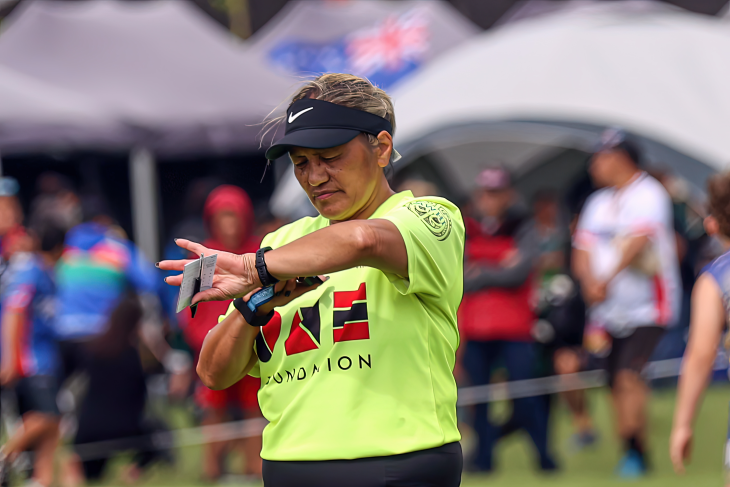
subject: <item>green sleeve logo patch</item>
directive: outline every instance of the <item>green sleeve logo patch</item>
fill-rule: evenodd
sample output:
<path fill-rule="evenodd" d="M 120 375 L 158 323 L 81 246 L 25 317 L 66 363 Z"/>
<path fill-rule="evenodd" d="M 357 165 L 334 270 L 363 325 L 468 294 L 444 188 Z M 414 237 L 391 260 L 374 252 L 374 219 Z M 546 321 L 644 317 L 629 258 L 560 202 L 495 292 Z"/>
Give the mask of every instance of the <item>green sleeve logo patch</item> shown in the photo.
<path fill-rule="evenodd" d="M 407 204 L 407 208 L 418 217 L 437 238 L 438 240 L 443 241 L 450 235 L 452 227 L 452 222 L 447 210 L 441 205 L 436 203 L 425 201 L 414 201 Z"/>

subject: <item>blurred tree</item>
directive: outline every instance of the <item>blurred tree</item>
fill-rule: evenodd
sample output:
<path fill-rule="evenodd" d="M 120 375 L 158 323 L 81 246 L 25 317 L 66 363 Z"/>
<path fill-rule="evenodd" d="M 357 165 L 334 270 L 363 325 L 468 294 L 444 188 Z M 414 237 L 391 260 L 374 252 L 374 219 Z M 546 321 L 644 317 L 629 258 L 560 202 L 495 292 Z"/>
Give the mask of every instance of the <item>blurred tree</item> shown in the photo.
<path fill-rule="evenodd" d="M 252 33 L 249 9 L 249 0 L 190 0 L 208 13 L 213 12 L 219 17 L 218 21 L 229 29 L 234 34 L 243 39 L 249 38 Z"/>
<path fill-rule="evenodd" d="M 227 10 L 229 19 L 229 28 L 234 34 L 243 39 L 250 37 L 252 33 L 251 24 L 251 19 L 249 5 L 249 0 L 225 0 Z"/>

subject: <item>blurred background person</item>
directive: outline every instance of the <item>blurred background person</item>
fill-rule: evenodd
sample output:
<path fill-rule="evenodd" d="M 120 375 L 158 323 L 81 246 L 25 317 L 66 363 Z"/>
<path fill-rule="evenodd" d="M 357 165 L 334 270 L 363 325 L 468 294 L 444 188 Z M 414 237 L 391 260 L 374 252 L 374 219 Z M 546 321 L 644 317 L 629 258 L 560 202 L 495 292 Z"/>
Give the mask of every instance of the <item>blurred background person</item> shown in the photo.
<path fill-rule="evenodd" d="M 11 257 L 16 252 L 31 251 L 33 246 L 32 240 L 23 226 L 23 221 L 24 217 L 22 208 L 18 199 L 19 184 L 14 178 L 4 177 L 0 177 L 0 271 L 5 268 Z"/>
<path fill-rule="evenodd" d="M 407 179 L 400 183 L 396 189 L 396 192 L 411 191 L 416 198 L 428 196 L 440 196 L 439 191 L 437 186 L 433 183 L 424 179 L 420 179 L 410 178 L 412 179 Z"/>
<path fill-rule="evenodd" d="M 506 368 L 510 381 L 535 378 L 538 360 L 531 332 L 535 319 L 533 308 L 533 278 L 538 266 L 538 237 L 534 222 L 525 207 L 518 202 L 518 197 L 512 185 L 511 176 L 505 168 L 499 166 L 485 169 L 479 175 L 477 181 L 479 187 L 473 199 L 480 220 L 466 218 L 466 238 L 465 295 L 459 312 L 463 362 L 464 369 L 472 385 L 488 384 L 494 369 L 501 364 Z M 511 422 L 526 430 L 535 445 L 541 470 L 553 470 L 557 467 L 548 449 L 548 403 L 545 397 L 527 397 L 514 400 Z M 480 471 L 491 471 L 493 467 L 493 450 L 501 429 L 489 421 L 487 403 L 475 406 L 474 428 L 478 436 L 478 445 L 474 466 Z"/>
<path fill-rule="evenodd" d="M 618 431 L 625 453 L 617 468 L 618 475 L 628 478 L 642 476 L 647 472 L 646 441 L 646 408 L 649 391 L 640 373 L 667 327 L 677 319 L 680 300 L 680 286 L 671 200 L 659 182 L 640 169 L 641 153 L 637 144 L 623 130 L 611 128 L 604 132 L 588 169 L 596 185 L 602 188 L 589 197 L 579 220 L 574 244 L 573 269 L 590 310 L 590 320 L 603 326 L 612 345 L 606 363 L 617 420 Z"/>
<path fill-rule="evenodd" d="M 59 307 L 55 327 L 60 343 L 64 368 L 64 374 L 66 378 L 76 371 L 86 349 L 80 345 L 105 332 L 110 315 L 121 299 L 128 286 L 137 291 L 144 302 L 150 317 L 154 316 L 159 320 L 159 307 L 156 296 L 157 284 L 156 274 L 153 267 L 141 254 L 134 244 L 129 241 L 121 228 L 116 225 L 104 200 L 97 196 L 88 196 L 83 199 L 84 222 L 68 231 L 64 253 L 58 265 L 58 283 Z"/>
<path fill-rule="evenodd" d="M 538 241 L 538 253 L 537 278 L 540 284 L 548 281 L 554 276 L 565 271 L 566 267 L 566 250 L 570 242 L 570 233 L 567 223 L 562 216 L 559 197 L 556 193 L 549 191 L 539 191 L 533 199 L 532 207 Z"/>
<path fill-rule="evenodd" d="M 267 235 L 278 229 L 285 223 L 279 218 L 274 215 L 270 210 L 268 204 L 260 204 L 256 205 L 254 210 L 256 225 L 255 234 L 252 239 L 260 241 Z"/>
<path fill-rule="evenodd" d="M 83 217 L 80 199 L 71 180 L 67 177 L 52 171 L 48 171 L 39 175 L 36 185 L 36 195 L 30 206 L 29 223 L 32 227 L 36 221 L 47 219 L 53 220 L 68 230 L 81 223 Z"/>
<path fill-rule="evenodd" d="M 60 358 L 52 323 L 54 317 L 56 294 L 54 279 L 54 267 L 61 255 L 63 248 L 65 230 L 54 221 L 37 221 L 32 233 L 35 251 L 16 254 L 3 280 L 1 333 L 2 353 L 0 368 L 0 385 L 14 389 L 18 412 L 22 416 L 23 427 L 10 437 L 0 451 L 0 477 L 5 483 L 9 464 L 23 451 L 32 450 L 34 454 L 33 471 L 33 482 L 37 485 L 50 486 L 54 478 L 54 456 L 59 440 L 59 412 L 56 402 Z"/>
<path fill-rule="evenodd" d="M 89 363 L 94 363 L 95 357 L 89 354 L 93 344 L 110 330 L 115 311 L 126 303 L 125 298 L 130 291 L 136 294 L 142 313 L 139 325 L 141 338 L 147 348 L 172 376 L 170 384 L 189 384 L 191 359 L 185 353 L 171 349 L 163 335 L 161 308 L 157 294 L 161 276 L 115 223 L 104 200 L 96 196 L 88 196 L 82 199 L 84 222 L 71 229 L 67 234 L 65 248 L 57 267 L 58 310 L 54 327 L 59 343 L 63 365 L 63 379 L 67 379 L 75 373 L 90 373 Z M 117 360 L 109 360 L 105 366 L 107 377 L 115 377 L 114 381 L 91 381 L 85 395 L 80 402 L 84 404 L 107 404 L 109 388 L 130 389 L 133 382 L 138 392 L 146 387 L 144 377 L 130 359 L 130 353 L 120 353 Z M 82 407 L 78 419 L 80 435 L 84 436 L 85 424 L 98 425 L 114 421 L 115 409 Z M 118 438 L 126 428 L 127 436 L 137 436 L 139 429 L 123 422 L 116 429 L 102 428 L 97 435 Z M 104 467 L 97 462 L 83 462 L 84 475 L 89 478 L 97 478 Z M 133 415 L 135 401 L 131 397 L 130 411 Z M 77 479 L 82 475 L 78 470 L 70 476 Z M 123 325 L 134 328 L 136 321 Z M 75 464 L 82 460 L 76 457 Z M 125 336 L 120 330 L 117 335 Z"/>
<path fill-rule="evenodd" d="M 650 175 L 659 181 L 670 196 L 672 203 L 673 217 L 681 283 L 681 304 L 678 318 L 659 343 L 651 359 L 658 360 L 680 357 L 684 351 L 690 318 L 690 307 L 691 295 L 697 274 L 704 266 L 698 268 L 698 263 L 703 240 L 706 235 L 702 224 L 705 211 L 702 205 L 693 194 L 687 182 L 672 172 L 668 167 L 656 166 L 649 171 Z"/>
<path fill-rule="evenodd" d="M 558 194 L 550 191 L 542 191 L 537 193 L 533 199 L 533 212 L 535 220 L 539 251 L 537 278 L 540 295 L 538 308 L 540 320 L 533 331 L 537 340 L 546 345 L 546 351 L 551 360 L 554 372 L 560 375 L 574 374 L 581 371 L 586 361 L 586 354 L 582 347 L 586 308 L 576 283 L 569 274 L 568 258 L 571 245 L 571 233 L 567 218 L 562 210 Z M 595 443 L 597 437 L 587 405 L 587 398 L 584 390 L 578 388 L 560 393 L 571 414 L 575 432 L 571 437 L 570 446 L 575 452 Z M 544 331 L 540 325 L 550 327 Z"/>
<path fill-rule="evenodd" d="M 692 293 L 692 312 L 689 340 L 685 354 L 677 394 L 677 400 L 669 448 L 671 460 L 677 473 L 684 473 L 685 462 L 691 459 L 694 423 L 697 415 L 697 409 L 702 400 L 702 395 L 709 382 L 723 333 L 726 328 L 730 307 L 727 299 L 730 281 L 730 173 L 724 173 L 712 177 L 708 183 L 710 214 L 705 220 L 704 224 L 708 234 L 717 238 L 726 252 L 704 269 L 699 277 Z M 730 479 L 726 477 L 725 485 L 730 484 Z M 728 466 L 726 449 L 726 471 Z"/>
<path fill-rule="evenodd" d="M 130 290 L 125 293 L 112 312 L 105 330 L 82 344 L 84 352 L 79 361 L 79 368 L 88 378 L 87 390 L 80 404 L 78 427 L 73 443 L 76 454 L 64 475 L 64 486 L 73 487 L 88 481 L 98 481 L 103 477 L 109 458 L 120 452 L 132 452 L 131 462 L 121 470 L 121 480 L 128 485 L 137 482 L 145 469 L 157 461 L 172 463 L 173 457 L 165 447 L 155 443 L 151 435 L 168 430 L 164 423 L 145 414 L 147 395 L 146 376 L 139 350 L 141 332 L 140 327 L 143 311 L 136 293 Z M 86 445 L 98 442 L 109 442 L 104 451 Z"/>
<path fill-rule="evenodd" d="M 203 212 L 203 219 L 209 238 L 202 243 L 208 248 L 240 254 L 257 252 L 262 238 L 254 234 L 255 222 L 251 200 L 243 189 L 232 185 L 221 185 L 211 192 L 206 201 Z M 215 391 L 196 381 L 195 396 L 196 403 L 203 411 L 203 425 L 217 424 L 234 419 L 260 417 L 257 395 L 260 384 L 260 379 L 247 376 L 228 389 Z M 210 481 L 218 480 L 224 472 L 225 459 L 230 448 L 240 443 L 245 462 L 244 475 L 261 478 L 262 462 L 260 456 L 261 436 L 243 439 L 237 442 L 214 442 L 205 444 L 203 462 L 203 476 Z M 227 311 L 231 301 L 202 302 L 193 319 L 187 311 L 179 315 L 187 342 L 194 354 L 196 364 L 205 337 Z"/>

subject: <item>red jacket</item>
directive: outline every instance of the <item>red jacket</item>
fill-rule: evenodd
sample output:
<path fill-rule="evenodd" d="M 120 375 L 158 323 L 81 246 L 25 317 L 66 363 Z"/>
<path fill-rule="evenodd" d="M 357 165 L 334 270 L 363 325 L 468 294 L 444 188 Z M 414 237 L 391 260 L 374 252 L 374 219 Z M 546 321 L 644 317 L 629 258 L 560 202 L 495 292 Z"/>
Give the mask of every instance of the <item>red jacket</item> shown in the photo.
<path fill-rule="evenodd" d="M 489 287 L 465 294 L 459 312 L 459 324 L 461 335 L 464 340 L 486 341 L 497 340 L 520 341 L 532 341 L 531 330 L 535 320 L 532 303 L 533 289 L 532 279 L 528 277 L 522 284 L 516 287 Z M 516 233 L 523 220 L 512 221 L 505 224 L 493 235 L 485 232 L 477 221 L 468 218 L 465 222 L 466 232 L 465 258 L 467 263 L 481 264 L 487 267 L 496 267 L 517 251 Z"/>
<path fill-rule="evenodd" d="M 254 223 L 253 205 L 245 191 L 240 188 L 229 185 L 222 185 L 215 189 L 206 200 L 204 211 L 204 220 L 212 234 L 202 245 L 214 250 L 220 250 L 239 254 L 257 252 L 262 239 L 252 234 Z M 213 328 L 218 322 L 219 317 L 226 313 L 231 301 L 212 301 L 199 304 L 195 318 L 191 318 L 189 311 L 179 314 L 185 340 L 197 358 L 201 350 L 203 341 L 209 330 Z M 225 210 L 233 211 L 244 225 L 245 233 L 243 240 L 237 248 L 226 248 L 216 236 L 210 227 L 211 220 L 216 212 Z"/>

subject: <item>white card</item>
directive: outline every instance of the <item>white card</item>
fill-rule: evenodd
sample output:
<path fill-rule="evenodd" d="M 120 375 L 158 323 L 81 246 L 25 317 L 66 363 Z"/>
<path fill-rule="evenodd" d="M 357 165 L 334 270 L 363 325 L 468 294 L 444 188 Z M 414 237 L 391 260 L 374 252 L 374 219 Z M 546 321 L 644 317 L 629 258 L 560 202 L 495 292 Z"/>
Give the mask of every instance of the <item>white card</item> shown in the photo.
<path fill-rule="evenodd" d="M 194 294 L 195 284 L 195 280 L 200 277 L 201 281 L 200 291 L 211 289 L 217 260 L 217 253 L 191 262 L 184 266 L 183 279 L 179 293 L 177 308 L 178 313 L 190 306 Z M 202 274 L 201 271 L 201 264 L 202 266 Z"/>
<path fill-rule="evenodd" d="M 215 273 L 216 264 L 217 260 L 217 254 L 213 254 L 202 259 L 201 285 L 200 292 L 211 288 L 212 286 L 213 280 Z"/>

